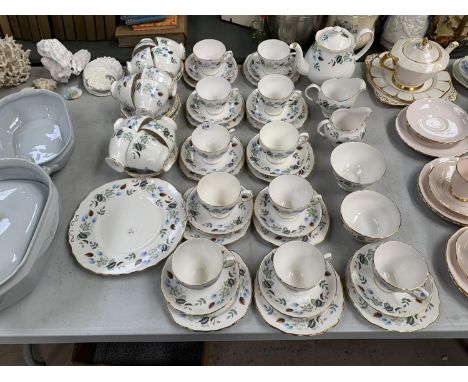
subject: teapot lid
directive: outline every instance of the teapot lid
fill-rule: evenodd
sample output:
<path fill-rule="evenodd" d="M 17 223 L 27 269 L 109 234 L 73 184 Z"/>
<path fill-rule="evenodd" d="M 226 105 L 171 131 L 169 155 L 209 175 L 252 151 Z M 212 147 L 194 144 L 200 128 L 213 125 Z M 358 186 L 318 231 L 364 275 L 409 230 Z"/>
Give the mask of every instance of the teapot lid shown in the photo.
<path fill-rule="evenodd" d="M 441 58 L 442 52 L 440 45 L 435 42 L 428 40 L 425 36 L 422 40 L 418 38 L 405 41 L 402 48 L 403 54 L 409 59 L 416 62 L 424 64 L 428 64 L 433 63 L 437 61 Z"/>
<path fill-rule="evenodd" d="M 354 46 L 354 37 L 349 31 L 344 28 L 337 26 L 327 27 L 317 32 L 316 37 L 316 41 L 318 45 L 326 49 L 334 51 L 341 51 L 349 48 Z"/>

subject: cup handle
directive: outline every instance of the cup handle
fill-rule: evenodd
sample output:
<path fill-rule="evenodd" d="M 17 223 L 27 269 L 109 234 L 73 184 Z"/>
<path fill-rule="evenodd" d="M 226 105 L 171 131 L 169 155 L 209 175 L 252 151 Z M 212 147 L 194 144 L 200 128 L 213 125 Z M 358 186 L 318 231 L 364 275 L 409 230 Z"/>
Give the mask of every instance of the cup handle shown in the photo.
<path fill-rule="evenodd" d="M 418 299 L 421 299 L 421 295 L 425 296 L 422 299 L 424 300 L 430 297 L 430 294 L 425 288 L 421 287 L 419 288 L 417 288 L 411 291 L 408 291 L 409 294 Z"/>
<path fill-rule="evenodd" d="M 325 126 L 329 123 L 329 119 L 326 119 L 322 121 L 317 125 L 317 130 L 318 134 L 324 137 L 326 136 L 324 130 L 324 126 Z"/>
<path fill-rule="evenodd" d="M 230 135 L 232 139 L 233 137 L 235 132 L 235 128 L 232 128 L 228 129 L 228 131 Z"/>
<path fill-rule="evenodd" d="M 366 34 L 371 34 L 371 38 L 369 40 L 363 48 L 361 48 L 359 52 L 355 54 L 355 59 L 356 61 L 360 59 L 368 50 L 370 48 L 374 41 L 374 31 L 368 28 L 365 28 L 358 31 L 355 41 L 359 41 L 362 36 Z"/>
<path fill-rule="evenodd" d="M 319 203 L 323 200 L 322 195 L 317 193 L 312 200 L 311 204 L 314 205 Z"/>
<path fill-rule="evenodd" d="M 124 120 L 123 118 L 121 118 L 117 119 L 114 123 L 113 128 L 114 126 L 114 131 L 115 131 L 120 127 Z"/>
<path fill-rule="evenodd" d="M 227 62 L 233 58 L 233 52 L 229 50 L 230 51 L 226 51 L 223 56 L 222 63 L 226 63 Z"/>
<path fill-rule="evenodd" d="M 326 261 L 330 261 L 332 257 L 332 253 L 328 252 L 329 253 L 325 253 L 323 256 L 324 260 Z"/>
<path fill-rule="evenodd" d="M 232 252 L 228 251 L 227 250 L 224 254 L 224 257 L 223 268 L 228 268 L 236 264 L 237 260 L 235 256 Z"/>
<path fill-rule="evenodd" d="M 297 142 L 298 147 L 299 146 L 302 145 L 306 142 L 307 142 L 309 138 L 309 134 L 306 132 L 299 134 L 298 144 Z"/>
<path fill-rule="evenodd" d="M 301 91 L 297 90 L 296 89 L 290 97 L 288 101 L 288 103 L 289 105 L 295 102 L 301 97 L 302 93 Z"/>
<path fill-rule="evenodd" d="M 305 90 L 304 89 L 304 93 L 307 99 L 308 99 L 312 102 L 315 102 L 313 98 L 308 94 L 309 90 L 314 89 L 316 89 L 320 94 L 321 90 L 320 86 L 319 86 L 315 84 L 310 84 L 312 85 L 307 86 Z"/>
<path fill-rule="evenodd" d="M 253 199 L 253 194 L 251 190 L 242 190 L 240 196 L 239 201 L 247 201 Z"/>
<path fill-rule="evenodd" d="M 380 67 L 391 72 L 395 72 L 396 70 L 395 65 L 397 64 L 398 60 L 398 58 L 394 56 L 389 52 L 386 52 L 380 59 L 379 64 L 380 62 Z M 389 57 L 392 61 L 393 67 L 387 66 L 385 63 L 388 58 L 389 60 Z"/>
<path fill-rule="evenodd" d="M 239 89 L 237 88 L 233 88 L 231 91 L 229 98 L 229 101 L 231 101 L 238 97 L 239 97 L 240 93 Z"/>

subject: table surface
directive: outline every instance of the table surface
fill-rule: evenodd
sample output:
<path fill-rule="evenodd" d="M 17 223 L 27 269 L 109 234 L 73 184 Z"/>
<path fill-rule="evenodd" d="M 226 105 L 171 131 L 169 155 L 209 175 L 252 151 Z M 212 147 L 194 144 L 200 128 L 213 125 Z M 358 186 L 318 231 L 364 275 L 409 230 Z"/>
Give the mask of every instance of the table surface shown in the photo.
<path fill-rule="evenodd" d="M 94 342 L 107 341 L 186 341 L 298 339 L 275 330 L 264 322 L 252 304 L 246 316 L 231 328 L 211 333 L 197 333 L 178 327 L 168 314 L 160 288 L 160 274 L 163 263 L 139 273 L 117 277 L 105 277 L 94 274 L 80 267 L 72 255 L 67 238 L 68 224 L 80 202 L 94 189 L 103 184 L 123 177 L 106 166 L 104 159 L 108 152 L 108 143 L 113 131 L 113 122 L 120 116 L 119 105 L 112 97 L 94 97 L 83 90 L 83 96 L 77 100 L 66 101 L 75 131 L 75 150 L 68 164 L 52 177 L 60 194 L 62 211 L 56 236 L 50 248 L 50 260 L 35 290 L 20 302 L 0 313 L 0 343 Z M 395 131 L 394 120 L 401 108 L 388 106 L 377 102 L 370 87 L 359 97 L 357 106 L 369 106 L 374 110 L 368 122 L 364 142 L 373 145 L 383 152 L 387 162 L 386 176 L 370 188 L 391 197 L 398 205 L 402 213 L 402 228 L 393 238 L 413 245 L 425 255 L 439 288 L 441 303 L 439 319 L 426 329 L 419 332 L 402 334 L 386 331 L 367 322 L 346 299 L 342 321 L 329 332 L 315 338 L 464 338 L 468 337 L 468 300 L 459 292 L 450 279 L 445 262 L 445 248 L 447 240 L 459 228 L 437 216 L 424 205 L 417 192 L 416 182 L 420 169 L 431 159 L 412 150 L 402 142 Z M 338 187 L 332 175 L 329 159 L 333 147 L 330 142 L 316 133 L 316 125 L 323 118 L 318 106 L 309 103 L 309 117 L 303 130 L 309 132 L 316 159 L 315 167 L 308 179 L 323 196 L 331 215 L 331 227 L 327 239 L 318 247 L 324 252 L 331 251 L 335 268 L 343 276 L 347 260 L 362 246 L 347 233 L 340 222 L 339 213 L 340 203 L 347 194 Z M 244 239 L 227 247 L 240 253 L 254 276 L 261 259 L 274 247 L 261 239 L 252 225 Z M 176 164 L 170 171 L 160 177 L 170 182 L 181 192 L 196 184 L 183 176 Z M 255 195 L 267 185 L 244 168 L 238 176 L 242 184 L 253 191 Z M 245 146 L 257 132 L 245 120 L 237 127 L 237 134 Z M 44 68 L 33 68 L 31 79 L 19 88 L 0 89 L 0 98 L 29 85 L 34 78 L 49 77 Z M 178 117 L 177 140 L 179 144 L 192 132 L 182 111 Z M 247 84 L 240 71 L 236 84 L 245 99 L 254 88 Z M 468 92 L 456 83 L 459 94 L 456 103 L 467 110 Z M 179 94 L 184 102 L 191 91 L 182 80 L 179 84 Z M 302 77 L 296 87 L 303 90 L 309 81 Z M 355 75 L 362 78 L 364 65 L 359 63 Z M 68 85 L 81 85 L 81 79 L 75 77 Z"/>

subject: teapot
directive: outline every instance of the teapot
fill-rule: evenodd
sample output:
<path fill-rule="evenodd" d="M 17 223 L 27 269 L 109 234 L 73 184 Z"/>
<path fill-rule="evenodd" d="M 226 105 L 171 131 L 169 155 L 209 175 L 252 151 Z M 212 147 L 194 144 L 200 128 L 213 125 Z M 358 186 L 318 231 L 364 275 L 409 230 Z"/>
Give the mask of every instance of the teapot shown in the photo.
<path fill-rule="evenodd" d="M 445 69 L 449 62 L 449 53 L 460 44 L 454 41 L 444 49 L 435 41 L 431 41 L 426 38 L 411 38 L 398 40 L 392 48 L 390 52 L 385 53 L 380 60 L 380 67 L 393 73 L 392 80 L 393 84 L 399 88 L 406 91 L 414 91 L 419 89 L 428 79 L 433 78 L 435 74 Z M 392 66 L 387 65 L 389 60 L 391 60 Z"/>
<path fill-rule="evenodd" d="M 373 42 L 374 38 L 374 33 L 371 29 L 365 28 L 358 31 L 355 38 L 352 33 L 344 28 L 337 26 L 327 27 L 317 32 L 314 43 L 309 49 L 304 58 L 302 49 L 299 44 L 295 42 L 290 45 L 290 48 L 296 52 L 296 65 L 299 73 L 308 77 L 311 82 L 320 84 L 325 80 L 336 77 L 352 77 L 355 69 L 355 62 L 369 49 Z M 354 50 L 356 43 L 366 34 L 371 34 L 371 37 L 364 47 L 355 54 Z"/>

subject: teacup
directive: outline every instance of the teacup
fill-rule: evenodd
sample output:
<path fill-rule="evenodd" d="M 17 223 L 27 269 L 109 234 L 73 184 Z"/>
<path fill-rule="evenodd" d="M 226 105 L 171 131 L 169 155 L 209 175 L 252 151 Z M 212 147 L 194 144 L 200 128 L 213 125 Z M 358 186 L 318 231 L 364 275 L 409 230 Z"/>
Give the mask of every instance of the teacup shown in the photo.
<path fill-rule="evenodd" d="M 281 175 L 272 180 L 268 187 L 268 193 L 272 202 L 273 207 L 280 217 L 287 219 L 292 219 L 300 213 L 309 207 L 320 202 L 322 198 L 313 188 L 307 180 L 298 175 Z"/>
<path fill-rule="evenodd" d="M 325 264 L 325 260 L 331 259 L 331 253 L 323 254 L 314 246 L 306 242 L 298 241 L 290 241 L 277 248 L 273 255 L 273 268 L 276 275 L 281 282 L 289 288 L 295 291 L 303 291 L 312 289 L 324 278 L 326 269 Z"/>
<path fill-rule="evenodd" d="M 150 47 L 146 47 L 136 53 L 132 58 L 130 62 L 127 62 L 127 69 L 129 74 L 133 74 L 140 73 L 146 67 L 150 67 L 154 66 L 153 58 Z"/>
<path fill-rule="evenodd" d="M 184 45 L 173 40 L 165 37 L 156 37 L 155 40 L 158 46 L 166 46 L 171 50 L 176 53 L 181 60 L 184 60 L 186 55 L 185 49 Z"/>
<path fill-rule="evenodd" d="M 197 196 L 200 202 L 205 209 L 209 211 L 210 215 L 216 218 L 225 218 L 238 203 L 252 199 L 253 195 L 251 191 L 249 190 L 242 189 L 240 182 L 235 176 L 224 172 L 213 172 L 201 178 L 196 187 Z"/>
<path fill-rule="evenodd" d="M 123 126 L 120 124 L 115 124 L 114 127 L 114 132 L 110 140 L 109 145 L 109 155 L 105 159 L 106 163 L 113 169 L 118 172 L 123 172 L 126 166 L 126 162 L 127 152 L 129 148 L 131 143 L 137 135 L 137 131 L 134 130 L 128 127 Z"/>
<path fill-rule="evenodd" d="M 164 71 L 159 68 L 153 67 L 145 67 L 141 74 L 141 79 L 148 79 L 156 81 L 166 86 L 169 90 L 171 98 L 175 96 L 177 91 L 177 81 L 168 73 Z"/>
<path fill-rule="evenodd" d="M 398 241 L 389 241 L 377 247 L 373 257 L 373 263 L 375 279 L 380 285 L 389 290 L 395 292 L 406 292 L 419 299 L 424 299 L 430 297 L 430 294 L 424 287 L 429 275 L 427 264 L 424 257 L 416 249 L 409 245 Z"/>
<path fill-rule="evenodd" d="M 151 50 L 153 61 L 153 66 L 154 66 L 168 73 L 173 77 L 177 76 L 182 68 L 182 63 L 181 59 L 178 54 L 165 45 L 158 46 L 151 48 Z"/>
<path fill-rule="evenodd" d="M 282 121 L 273 121 L 264 125 L 260 131 L 259 136 L 259 142 L 261 149 L 265 152 L 267 160 L 272 163 L 280 163 L 293 154 L 297 147 L 305 143 L 309 137 L 309 133 L 299 133 L 296 127 L 289 123 Z"/>
<path fill-rule="evenodd" d="M 332 78 L 323 82 L 321 87 L 315 84 L 312 84 L 307 87 L 304 92 L 306 96 L 310 101 L 315 102 L 313 98 L 309 94 L 309 90 L 314 89 L 318 91 L 318 98 L 316 102 L 320 105 L 322 112 L 325 117 L 329 117 L 335 110 L 342 109 L 349 109 L 353 107 L 360 93 L 366 89 L 366 85 L 363 79 L 357 78 Z"/>
<path fill-rule="evenodd" d="M 280 114 L 286 105 L 294 102 L 301 97 L 302 92 L 294 89 L 294 83 L 290 78 L 280 74 L 268 74 L 261 79 L 258 83 L 258 92 L 262 103 L 263 103 L 265 112 L 270 115 L 276 115 Z"/>
<path fill-rule="evenodd" d="M 151 48 L 155 46 L 156 46 L 156 42 L 150 38 L 143 38 L 136 44 L 132 52 L 132 57 L 133 57 L 139 52 L 146 48 Z"/>
<path fill-rule="evenodd" d="M 468 157 L 462 157 L 458 159 L 455 170 L 451 178 L 451 186 L 450 191 L 453 196 L 457 199 L 464 202 L 468 202 Z"/>
<path fill-rule="evenodd" d="M 145 131 L 139 131 L 130 144 L 127 151 L 126 160 L 127 167 L 133 170 L 158 173 L 162 170 L 169 156 L 169 149 L 162 143 L 154 137 Z"/>
<path fill-rule="evenodd" d="M 141 75 L 140 73 L 136 73 L 124 77 L 116 81 L 111 84 L 111 91 L 112 97 L 118 101 L 126 108 L 134 109 L 134 105 L 133 96 L 136 86 L 137 81 L 140 79 Z"/>
<path fill-rule="evenodd" d="M 177 125 L 173 119 L 164 116 L 157 119 L 151 119 L 142 125 L 141 130 L 145 131 L 154 137 L 159 140 L 168 147 L 170 153 L 173 151 L 176 144 L 176 135 Z"/>
<path fill-rule="evenodd" d="M 155 81 L 146 79 L 146 80 L 141 79 L 137 81 L 133 98 L 137 116 L 149 116 L 153 118 L 159 114 L 163 109 L 169 97 L 169 91 L 167 87 L 160 83 Z"/>
<path fill-rule="evenodd" d="M 225 153 L 227 152 L 231 145 L 233 133 L 235 132 L 235 129 L 227 130 L 224 126 L 208 122 L 206 122 L 197 127 L 193 132 L 190 139 L 191 144 L 195 150 L 206 163 L 213 164 L 219 162 Z"/>
<path fill-rule="evenodd" d="M 126 118 L 127 119 L 121 118 L 117 119 L 114 124 L 114 130 L 115 130 L 120 127 L 123 128 L 123 127 L 131 129 L 135 131 L 139 131 L 140 127 L 145 124 L 152 120 L 150 117 L 146 116 L 138 117 L 140 116 L 133 116 Z"/>
<path fill-rule="evenodd" d="M 215 76 L 211 76 L 201 79 L 196 86 L 196 93 L 199 100 L 206 110 L 207 114 L 216 115 L 222 112 L 227 104 L 239 91 L 237 88 L 232 89 L 230 82 L 223 77 Z"/>
<path fill-rule="evenodd" d="M 269 39 L 261 42 L 257 48 L 258 59 L 262 69 L 267 74 L 279 74 L 286 75 L 288 74 L 292 56 L 288 44 L 281 40 L 275 39 Z"/>
<path fill-rule="evenodd" d="M 199 238 L 195 238 L 186 241 L 179 245 L 173 253 L 171 266 L 173 274 L 180 283 L 191 289 L 200 289 L 208 287 L 214 284 L 218 279 L 223 269 L 234 265 L 237 261 L 234 254 L 222 246 L 207 239 Z"/>
<path fill-rule="evenodd" d="M 209 76 L 217 73 L 220 69 L 222 64 L 233 58 L 233 54 L 232 51 L 226 51 L 225 45 L 221 42 L 217 40 L 213 39 L 205 39 L 196 43 L 193 48 L 193 52 L 194 58 L 197 64 L 200 68 L 203 73 Z"/>
<path fill-rule="evenodd" d="M 457 239 L 456 242 L 456 259 L 463 273 L 468 277 L 468 230 L 464 230 Z"/>

